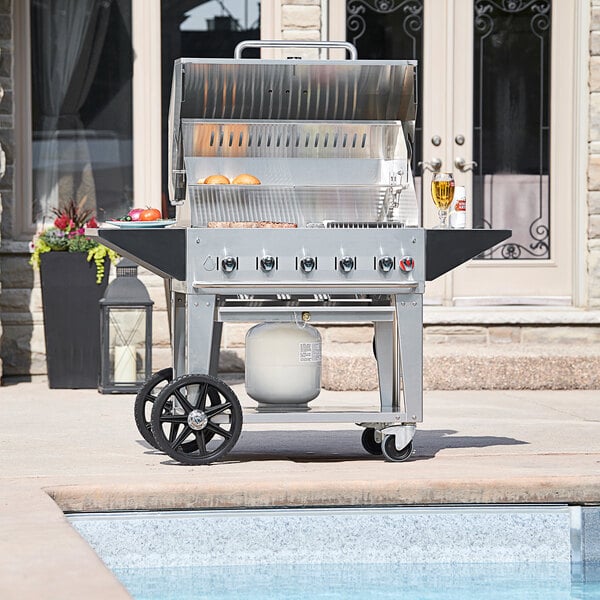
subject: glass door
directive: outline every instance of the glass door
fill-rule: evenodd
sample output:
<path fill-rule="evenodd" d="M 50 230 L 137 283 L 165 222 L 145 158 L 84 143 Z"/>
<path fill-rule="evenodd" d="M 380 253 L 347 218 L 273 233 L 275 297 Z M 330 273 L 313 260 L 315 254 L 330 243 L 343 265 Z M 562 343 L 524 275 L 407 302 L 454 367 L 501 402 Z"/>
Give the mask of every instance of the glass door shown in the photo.
<path fill-rule="evenodd" d="M 549 0 L 396 0 L 383 3 L 366 0 L 346 1 L 346 37 L 358 47 L 360 58 L 416 58 L 419 62 L 419 136 L 415 151 L 415 174 L 421 189 L 422 222 L 427 228 L 436 225 L 437 215 L 429 193 L 432 171 L 452 171 L 457 184 L 467 189 L 467 227 L 513 229 L 513 237 L 439 280 L 429 283 L 426 298 L 429 304 L 463 305 L 468 304 L 568 304 L 572 302 L 573 211 L 576 198 L 573 170 L 574 140 L 572 117 L 574 112 L 575 12 L 567 3 Z"/>

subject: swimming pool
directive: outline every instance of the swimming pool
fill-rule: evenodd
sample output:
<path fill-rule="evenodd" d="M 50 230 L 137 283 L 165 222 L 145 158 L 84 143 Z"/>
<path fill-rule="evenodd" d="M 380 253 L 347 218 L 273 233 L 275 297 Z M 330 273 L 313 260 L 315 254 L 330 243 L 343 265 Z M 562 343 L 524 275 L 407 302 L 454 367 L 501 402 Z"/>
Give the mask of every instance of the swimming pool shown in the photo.
<path fill-rule="evenodd" d="M 180 598 L 397 598 L 399 593 L 410 598 L 506 598 L 600 598 L 600 578 L 594 558 L 600 556 L 599 509 L 557 505 L 553 506 L 477 506 L 215 510 L 175 512 L 69 515 L 70 521 L 137 600 Z"/>

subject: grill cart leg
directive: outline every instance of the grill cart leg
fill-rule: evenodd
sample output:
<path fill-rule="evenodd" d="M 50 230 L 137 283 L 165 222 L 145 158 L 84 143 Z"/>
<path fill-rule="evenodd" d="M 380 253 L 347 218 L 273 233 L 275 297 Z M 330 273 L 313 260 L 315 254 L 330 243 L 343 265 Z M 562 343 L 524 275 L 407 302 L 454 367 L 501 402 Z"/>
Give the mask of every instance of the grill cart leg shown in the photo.
<path fill-rule="evenodd" d="M 139 432 L 146 441 L 153 447 L 158 449 L 157 445 L 151 430 L 150 415 L 153 405 L 163 387 L 173 379 L 173 368 L 165 368 L 152 375 L 140 390 L 136 396 L 134 407 L 134 412 L 135 422 Z"/>
<path fill-rule="evenodd" d="M 413 422 L 421 422 L 423 417 L 422 399 L 423 395 L 423 327 L 422 294 L 398 294 L 396 298 L 396 317 L 398 330 L 399 348 L 399 363 L 396 367 L 401 372 L 404 395 L 405 408 L 408 421 Z"/>
<path fill-rule="evenodd" d="M 380 400 L 381 412 L 394 410 L 395 399 L 397 404 L 399 399 L 395 393 L 394 386 L 394 354 L 394 344 L 395 340 L 393 322 L 375 322 L 374 325 L 375 336 L 374 341 L 374 351 L 377 364 L 380 393 Z"/>
<path fill-rule="evenodd" d="M 173 314 L 173 356 L 174 372 L 176 377 L 189 373 L 209 374 L 215 376 L 218 371 L 218 362 L 222 327 L 222 323 L 216 320 L 216 296 L 175 293 L 173 303 L 174 307 Z"/>
<path fill-rule="evenodd" d="M 212 372 L 216 372 L 219 347 L 215 342 L 220 342 L 221 323 L 216 320 L 216 295 L 189 295 L 187 299 L 186 332 L 187 373 L 208 374 Z"/>
<path fill-rule="evenodd" d="M 241 406 L 233 390 L 222 381 L 208 375 L 183 375 L 174 380 L 163 389 L 154 403 L 151 416 L 152 433 L 160 449 L 176 461 L 186 464 L 195 465 L 208 464 L 222 457 L 233 448 L 240 434 L 243 420 Z"/>

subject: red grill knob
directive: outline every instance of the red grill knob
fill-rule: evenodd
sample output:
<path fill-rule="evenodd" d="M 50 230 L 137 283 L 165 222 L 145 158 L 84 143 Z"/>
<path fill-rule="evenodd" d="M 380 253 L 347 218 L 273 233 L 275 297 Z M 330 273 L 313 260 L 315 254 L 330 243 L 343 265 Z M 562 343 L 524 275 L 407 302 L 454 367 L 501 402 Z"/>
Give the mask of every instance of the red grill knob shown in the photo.
<path fill-rule="evenodd" d="M 413 257 L 409 256 L 405 256 L 400 259 L 399 266 L 400 269 L 405 272 L 409 272 L 413 270 L 415 265 L 414 266 L 414 261 Z"/>

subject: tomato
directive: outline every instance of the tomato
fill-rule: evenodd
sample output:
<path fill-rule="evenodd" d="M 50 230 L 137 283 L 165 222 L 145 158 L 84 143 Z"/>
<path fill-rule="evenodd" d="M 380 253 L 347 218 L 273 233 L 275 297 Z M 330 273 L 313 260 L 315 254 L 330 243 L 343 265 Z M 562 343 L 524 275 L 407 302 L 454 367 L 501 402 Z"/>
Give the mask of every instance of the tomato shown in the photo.
<path fill-rule="evenodd" d="M 139 221 L 153 221 L 161 219 L 162 216 L 160 210 L 153 208 L 149 208 L 142 211 L 139 215 Z"/>

